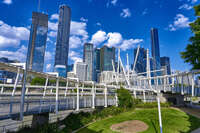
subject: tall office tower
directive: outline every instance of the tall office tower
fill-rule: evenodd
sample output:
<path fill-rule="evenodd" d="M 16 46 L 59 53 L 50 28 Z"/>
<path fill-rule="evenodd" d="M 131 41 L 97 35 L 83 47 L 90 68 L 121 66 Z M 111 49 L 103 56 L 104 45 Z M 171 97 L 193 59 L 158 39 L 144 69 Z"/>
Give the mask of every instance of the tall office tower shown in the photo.
<path fill-rule="evenodd" d="M 146 72 L 146 66 L 147 62 L 146 64 L 147 60 L 146 62 L 147 56 L 147 50 L 143 48 L 140 48 L 138 54 L 135 66 L 135 70 L 137 73 L 141 73 Z M 134 51 L 134 60 L 133 65 L 135 62 L 135 61 L 137 53 L 137 48 L 135 48 Z"/>
<path fill-rule="evenodd" d="M 43 72 L 44 60 L 46 45 L 47 36 L 48 28 L 48 15 L 41 13 L 37 12 L 33 12 L 32 15 L 32 23 L 30 33 L 28 49 L 27 55 L 27 59 L 26 64 L 27 62 L 27 67 L 28 69 L 40 72 Z"/>
<path fill-rule="evenodd" d="M 67 75 L 68 56 L 69 46 L 70 27 L 71 19 L 71 10 L 68 6 L 64 5 L 61 5 L 59 11 L 59 20 L 58 27 L 57 38 L 56 47 L 55 60 L 54 71 L 57 72 L 58 72 L 59 76 L 66 77 Z"/>
<path fill-rule="evenodd" d="M 89 81 L 93 81 L 94 79 L 94 75 L 93 77 L 94 73 L 93 75 L 94 71 L 94 55 L 93 44 L 89 43 L 85 43 L 84 46 L 83 58 L 83 62 L 87 64 L 87 76 L 86 80 Z"/>
<path fill-rule="evenodd" d="M 114 64 L 115 62 L 115 49 L 114 47 L 110 48 L 106 46 L 103 46 L 100 50 L 100 68 L 101 72 L 104 71 L 113 71 L 113 67 L 112 62 L 112 60 Z"/>
<path fill-rule="evenodd" d="M 95 48 L 94 53 L 94 79 L 97 83 L 98 81 L 98 79 L 100 75 L 100 49 L 99 48 Z"/>
<path fill-rule="evenodd" d="M 163 67 L 165 71 L 164 71 L 163 75 L 170 75 L 171 73 L 170 60 L 170 58 L 168 57 L 161 57 L 160 60 L 162 69 Z"/>
<path fill-rule="evenodd" d="M 87 77 L 87 64 L 82 62 L 75 62 L 74 66 L 74 70 L 73 70 L 77 78 L 81 81 L 86 81 Z"/>
<path fill-rule="evenodd" d="M 160 52 L 159 43 L 158 30 L 154 28 L 152 28 L 151 31 L 151 49 L 153 61 L 153 70 L 159 70 L 161 69 L 160 62 Z M 160 75 L 159 73 L 161 72 L 156 72 L 155 75 Z"/>

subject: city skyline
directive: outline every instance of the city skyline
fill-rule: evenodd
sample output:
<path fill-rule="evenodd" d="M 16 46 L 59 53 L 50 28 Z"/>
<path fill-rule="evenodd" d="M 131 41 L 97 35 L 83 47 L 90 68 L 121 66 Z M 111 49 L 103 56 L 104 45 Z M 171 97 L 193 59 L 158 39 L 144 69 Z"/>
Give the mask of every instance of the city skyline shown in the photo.
<path fill-rule="evenodd" d="M 72 32 L 70 38 L 69 65 L 75 60 L 80 60 L 83 54 L 82 52 L 84 42 L 92 42 L 95 46 L 100 47 L 104 45 L 121 47 L 122 54 L 121 55 L 123 62 L 126 63 L 125 53 L 128 52 L 130 58 L 129 61 L 133 61 L 133 54 L 131 53 L 134 47 L 139 43 L 146 48 L 150 48 L 150 28 L 154 27 L 158 28 L 159 32 L 159 37 L 161 49 L 161 56 L 169 56 L 171 60 L 172 69 L 186 70 L 190 68 L 188 64 L 183 63 L 183 61 L 180 57 L 179 52 L 183 51 L 188 42 L 184 40 L 189 40 L 188 25 L 180 27 L 174 27 L 177 25 L 170 25 L 170 22 L 164 26 L 165 28 L 159 26 L 155 26 L 152 23 L 145 27 L 145 31 L 140 25 L 140 30 L 133 30 L 137 23 L 131 20 L 135 18 L 133 7 L 128 7 L 128 4 L 126 2 L 122 7 L 122 1 L 118 0 L 115 6 L 112 1 L 110 1 L 105 1 L 106 7 L 102 6 L 103 2 L 98 6 L 101 6 L 107 10 L 116 10 L 117 7 L 120 14 L 112 17 L 120 19 L 120 23 L 126 23 L 123 21 L 127 21 L 128 25 L 132 22 L 132 27 L 128 27 L 131 31 L 127 30 L 127 26 L 125 25 L 120 26 L 125 28 L 124 32 L 129 32 L 124 34 L 120 27 L 116 27 L 114 22 L 112 27 L 107 27 L 108 23 L 105 22 L 108 20 L 104 19 L 99 23 L 90 22 L 93 21 L 89 16 L 91 15 L 87 10 L 84 14 L 80 14 L 81 10 L 77 11 L 77 9 L 73 6 L 77 6 L 77 2 L 68 1 L 70 3 L 63 2 L 59 2 L 58 1 L 59 5 L 64 3 L 70 6 L 72 10 Z M 27 47 L 27 38 L 24 36 L 29 36 L 30 22 L 25 21 L 20 22 L 16 26 L 8 20 L 12 18 L 5 19 L 4 14 L 0 18 L 1 22 L 0 25 L 2 30 L 7 24 L 11 30 L 13 30 L 19 27 L 24 30 L 23 34 L 24 38 L 19 35 L 20 37 L 16 35 L 7 38 L 12 39 L 16 36 L 18 42 L 13 42 L 17 40 L 15 40 L 8 42 L 4 41 L 7 36 L 3 33 L 0 34 L 1 38 L 1 43 L 12 45 L 17 45 L 15 49 L 7 46 L 1 47 L 0 51 L 0 56 L 3 57 L 3 56 L 7 57 L 12 56 L 9 54 L 19 52 L 22 56 L 18 59 L 21 61 L 24 55 L 27 55 L 23 53 Z M 45 60 L 45 67 L 51 71 L 54 63 L 52 58 L 54 58 L 55 48 L 56 28 L 56 24 L 58 20 L 58 5 L 54 5 L 54 10 L 48 11 L 49 17 L 49 27 Z M 179 39 L 174 39 L 172 44 L 169 44 L 172 40 L 166 41 L 162 38 L 170 38 L 171 35 L 167 36 L 163 36 L 165 32 L 169 32 L 166 34 L 180 34 L 183 30 L 188 38 L 181 38 L 181 34 Z M 4 4 L 3 1 L 0 5 L 2 9 L 7 11 L 6 8 L 10 8 L 18 4 L 17 1 L 12 1 L 11 5 Z M 41 1 L 41 11 L 44 12 L 51 7 L 53 2 L 45 8 L 45 0 Z M 191 12 L 192 16 L 193 10 L 180 9 L 176 12 L 187 14 L 186 12 Z M 35 1 L 28 12 L 33 12 L 38 5 Z M 183 4 L 188 4 L 192 5 L 194 3 L 188 2 L 182 2 L 184 1 L 175 3 L 176 6 Z M 94 7 L 93 3 L 99 3 L 94 0 L 87 3 L 86 7 L 87 6 Z M 171 16 L 178 16 L 177 22 L 183 16 L 175 14 Z M 25 16 L 21 19 L 30 18 L 30 15 Z M 159 8 L 159 4 L 154 1 L 153 3 Z M 179 42 L 175 48 L 171 45 L 176 43 Z M 94 29 L 89 28 L 89 25 L 93 25 Z M 171 28 L 166 31 L 166 27 Z M 144 16 L 142 17 L 147 17 L 143 11 Z M 131 15 L 126 13 L 128 12 L 133 14 Z M 172 18 L 171 24 L 173 24 L 173 18 Z M 122 10 L 127 8 L 130 10 Z M 126 34 L 130 33 L 131 33 L 131 36 Z M 140 34 L 144 34 L 145 38 Z M 150 2 L 143 3 L 144 5 Z M 142 4 L 142 3 L 137 2 L 135 3 Z M 99 16 L 100 19 L 103 16 Z M 161 19 L 159 23 L 162 23 Z M 189 21 L 187 19 L 182 19 Z M 29 6 L 29 4 L 25 3 L 26 4 Z M 148 13 L 148 10 L 145 12 Z M 26 6 L 22 4 L 22 6 Z M 9 16 L 9 10 L 8 13 Z M 147 31 L 147 33 L 144 32 Z"/>

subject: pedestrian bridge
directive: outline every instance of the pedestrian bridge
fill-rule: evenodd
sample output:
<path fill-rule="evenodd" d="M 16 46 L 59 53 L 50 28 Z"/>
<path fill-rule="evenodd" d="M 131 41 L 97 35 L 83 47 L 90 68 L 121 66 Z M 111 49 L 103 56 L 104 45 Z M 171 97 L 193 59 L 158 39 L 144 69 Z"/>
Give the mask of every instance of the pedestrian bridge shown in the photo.
<path fill-rule="evenodd" d="M 90 81 L 80 81 L 76 78 L 66 78 L 54 76 L 49 74 L 36 72 L 28 70 L 26 71 L 19 67 L 4 63 L 0 63 L 0 70 L 16 73 L 16 77 L 13 84 L 4 83 L 0 84 L 0 120 L 9 119 L 16 119 L 23 120 L 24 115 L 31 115 L 45 113 L 50 113 L 55 112 L 57 115 L 59 111 L 68 110 L 77 110 L 87 108 L 105 107 L 113 105 L 118 107 L 118 100 L 116 90 L 122 86 L 127 89 L 129 89 L 135 98 L 139 98 L 146 102 L 151 102 L 156 100 L 156 94 L 163 92 L 168 92 L 185 94 L 193 96 L 197 95 L 200 87 L 196 85 L 194 81 L 196 76 L 200 73 L 200 71 L 196 71 L 177 73 L 170 75 L 152 77 L 140 76 L 136 74 L 128 75 L 121 76 L 121 80 L 119 75 L 114 75 L 112 82 L 101 83 L 97 83 Z M 31 80 L 34 76 L 38 77 L 45 78 L 45 82 L 44 85 L 31 85 Z M 56 82 L 51 83 L 49 82 L 53 80 Z"/>

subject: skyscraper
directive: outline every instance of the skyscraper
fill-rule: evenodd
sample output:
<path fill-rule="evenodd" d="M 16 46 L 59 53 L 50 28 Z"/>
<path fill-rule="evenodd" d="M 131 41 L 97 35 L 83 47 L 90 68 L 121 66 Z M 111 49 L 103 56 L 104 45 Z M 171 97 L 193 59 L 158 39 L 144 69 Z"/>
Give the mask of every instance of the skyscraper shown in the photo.
<path fill-rule="evenodd" d="M 44 71 L 43 70 L 44 62 L 44 58 L 45 54 L 46 44 L 48 28 L 48 15 L 41 13 L 37 12 L 33 12 L 32 15 L 32 23 L 30 33 L 28 49 L 27 56 L 27 67 L 28 69 L 40 72 Z"/>
<path fill-rule="evenodd" d="M 170 58 L 168 57 L 162 57 L 160 58 L 161 66 L 161 67 L 165 67 L 166 69 L 166 73 L 165 71 L 164 75 L 170 75 L 171 73 L 170 60 Z"/>
<path fill-rule="evenodd" d="M 86 65 L 87 63 L 87 76 L 86 80 L 91 81 L 95 80 L 94 79 L 94 55 L 93 44 L 89 43 L 85 43 L 84 46 L 83 57 L 83 61 Z"/>
<path fill-rule="evenodd" d="M 153 62 L 153 70 L 159 70 L 161 68 L 160 63 L 160 52 L 159 43 L 158 30 L 156 28 L 152 28 L 151 31 L 151 50 Z M 158 74 L 156 71 L 156 75 L 159 75 L 159 71 Z"/>
<path fill-rule="evenodd" d="M 112 62 L 112 60 L 114 64 L 115 62 L 115 49 L 114 47 L 110 48 L 106 46 L 103 46 L 100 50 L 100 68 L 101 72 L 104 71 L 113 71 L 113 67 Z"/>
<path fill-rule="evenodd" d="M 85 81 L 87 77 L 87 64 L 82 62 L 75 62 L 74 66 L 74 70 L 73 70 L 77 78 L 81 81 Z"/>
<path fill-rule="evenodd" d="M 100 72 L 100 49 L 99 48 L 95 48 L 94 53 L 94 80 L 97 81 L 98 81 L 98 79 Z"/>
<path fill-rule="evenodd" d="M 147 60 L 146 61 L 147 57 L 147 50 L 143 48 L 140 48 L 138 53 L 137 60 L 135 66 L 135 70 L 137 73 L 141 73 L 146 72 L 146 66 L 147 62 L 146 64 Z M 135 48 L 134 51 L 134 60 L 133 65 L 135 62 L 137 52 L 137 48 Z"/>
<path fill-rule="evenodd" d="M 61 5 L 59 11 L 59 20 L 58 27 L 57 38 L 56 47 L 55 60 L 54 71 L 59 73 L 59 76 L 66 77 L 67 75 L 68 56 L 69 46 L 70 27 L 71 19 L 71 10 L 68 6 L 64 5 Z"/>

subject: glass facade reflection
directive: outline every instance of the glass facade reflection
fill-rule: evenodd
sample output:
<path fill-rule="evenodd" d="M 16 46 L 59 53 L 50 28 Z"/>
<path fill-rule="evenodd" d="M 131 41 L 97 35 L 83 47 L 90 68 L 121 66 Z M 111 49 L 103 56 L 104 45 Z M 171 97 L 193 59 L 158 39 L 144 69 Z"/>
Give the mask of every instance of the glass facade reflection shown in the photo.
<path fill-rule="evenodd" d="M 58 76 L 62 77 L 66 77 L 66 66 L 64 65 L 56 65 L 54 69 L 54 71 L 58 73 Z"/>
<path fill-rule="evenodd" d="M 153 70 L 159 70 L 161 69 L 160 62 L 160 52 L 159 43 L 158 30 L 156 28 L 152 28 L 151 31 L 151 50 L 153 62 Z M 155 75 L 161 75 L 161 72 L 156 72 Z"/>
<path fill-rule="evenodd" d="M 70 30 L 71 14 L 71 10 L 68 6 L 64 5 L 61 5 L 59 11 L 59 21 L 58 25 L 57 40 L 56 45 L 55 60 L 55 64 L 54 66 L 58 65 L 62 65 L 66 66 L 66 71 L 67 69 L 68 63 L 68 59 L 69 43 Z M 67 70 L 66 73 L 64 77 L 68 76 L 67 75 Z M 54 70 L 56 70 L 55 68 Z"/>
<path fill-rule="evenodd" d="M 44 60 L 46 44 L 48 28 L 48 15 L 36 12 L 33 12 L 32 17 L 32 23 L 30 33 L 28 49 L 27 56 L 27 67 L 28 69 L 40 72 L 43 72 Z"/>
<path fill-rule="evenodd" d="M 95 80 L 94 79 L 94 55 L 93 44 L 89 43 L 85 43 L 84 46 L 84 50 L 83 55 L 84 53 L 83 58 L 83 62 L 87 64 L 87 76 L 86 80 L 91 81 Z"/>
<path fill-rule="evenodd" d="M 103 71 L 113 71 L 112 61 L 112 59 L 115 64 L 115 49 L 114 47 L 110 48 L 106 46 L 103 46 L 100 50 L 100 70 Z"/>
<path fill-rule="evenodd" d="M 98 48 L 97 47 L 94 51 L 94 70 L 95 68 L 94 72 L 95 71 L 94 75 L 94 79 L 97 83 L 100 72 L 100 49 Z"/>

